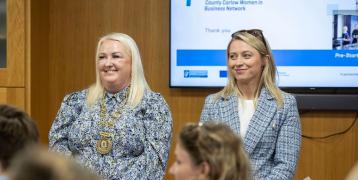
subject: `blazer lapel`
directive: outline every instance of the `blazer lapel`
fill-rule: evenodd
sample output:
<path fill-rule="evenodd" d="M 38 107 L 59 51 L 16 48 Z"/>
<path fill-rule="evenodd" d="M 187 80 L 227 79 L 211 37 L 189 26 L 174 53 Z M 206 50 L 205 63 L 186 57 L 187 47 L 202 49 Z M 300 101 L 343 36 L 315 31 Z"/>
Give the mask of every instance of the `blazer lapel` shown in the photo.
<path fill-rule="evenodd" d="M 257 107 L 251 120 L 249 124 L 248 130 L 245 136 L 244 142 L 245 146 L 246 149 L 249 154 L 253 151 L 255 147 L 260 140 L 262 138 L 263 134 L 269 125 L 272 120 L 276 110 L 276 104 L 273 98 L 267 91 L 264 87 L 261 91 L 258 101 Z"/>
<path fill-rule="evenodd" d="M 238 113 L 238 99 L 237 95 L 233 94 L 226 98 L 222 97 L 221 99 L 220 108 L 220 116 L 222 120 L 223 118 L 224 123 L 227 124 L 231 127 L 233 131 L 239 135 L 240 135 L 240 121 Z"/>

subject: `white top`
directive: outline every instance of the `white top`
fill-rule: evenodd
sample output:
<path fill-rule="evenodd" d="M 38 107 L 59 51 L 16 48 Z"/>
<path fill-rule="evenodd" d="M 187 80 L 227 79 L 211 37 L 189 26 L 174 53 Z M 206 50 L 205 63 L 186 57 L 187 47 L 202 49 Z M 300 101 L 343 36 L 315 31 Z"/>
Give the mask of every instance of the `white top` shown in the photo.
<path fill-rule="evenodd" d="M 254 113 L 255 109 L 254 104 L 254 100 L 243 100 L 239 98 L 238 101 L 238 108 L 240 123 L 240 134 L 243 139 L 244 139 L 249 125 L 249 123 Z"/>

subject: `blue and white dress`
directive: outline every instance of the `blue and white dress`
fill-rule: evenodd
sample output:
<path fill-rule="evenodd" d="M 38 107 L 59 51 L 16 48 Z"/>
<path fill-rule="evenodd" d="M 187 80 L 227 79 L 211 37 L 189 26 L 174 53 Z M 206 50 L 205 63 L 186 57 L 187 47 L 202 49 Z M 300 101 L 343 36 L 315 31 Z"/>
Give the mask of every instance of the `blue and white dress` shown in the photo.
<path fill-rule="evenodd" d="M 66 96 L 63 101 L 49 133 L 49 144 L 51 149 L 73 157 L 80 163 L 89 168 L 104 178 L 109 179 L 153 179 L 157 180 L 163 178 L 166 167 L 172 135 L 172 117 L 168 106 L 163 97 L 158 93 L 146 90 L 140 103 L 134 108 L 124 106 L 120 116 L 114 123 L 113 127 L 100 126 L 101 117 L 100 116 L 101 104 L 100 100 L 90 107 L 86 106 L 86 98 L 88 91 L 87 89 L 82 91 L 73 93 Z M 129 89 L 128 87 L 115 94 L 106 93 L 105 98 L 107 109 L 109 115 L 124 100 Z M 101 154 L 96 149 L 96 142 L 101 139 L 100 133 L 104 131 L 111 133 L 112 149 L 108 154 Z"/>

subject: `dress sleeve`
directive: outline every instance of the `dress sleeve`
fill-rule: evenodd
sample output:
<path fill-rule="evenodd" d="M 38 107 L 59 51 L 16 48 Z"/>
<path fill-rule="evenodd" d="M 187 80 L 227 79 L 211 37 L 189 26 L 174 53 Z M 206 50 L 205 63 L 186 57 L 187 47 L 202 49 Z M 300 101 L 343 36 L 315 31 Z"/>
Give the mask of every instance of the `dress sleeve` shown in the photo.
<path fill-rule="evenodd" d="M 81 108 L 78 104 L 78 98 L 77 98 L 75 93 L 65 96 L 61 104 L 61 106 L 56 116 L 49 133 L 49 148 L 55 151 L 60 152 L 66 155 L 72 155 L 69 144 L 68 139 L 68 134 L 71 126 L 76 119 L 81 110 Z"/>
<path fill-rule="evenodd" d="M 143 120 L 142 124 L 144 131 L 144 135 L 143 139 L 144 143 L 144 152 L 136 158 L 129 160 L 127 167 L 123 166 L 117 166 L 117 168 L 122 168 L 115 171 L 119 172 L 124 172 L 120 175 L 120 179 L 143 179 L 158 180 L 163 178 L 166 168 L 171 141 L 172 133 L 172 117 L 168 106 L 163 97 L 159 94 L 155 93 L 145 104 L 139 111 L 143 116 Z M 129 168 L 126 170 L 122 169 L 124 168 Z"/>
<path fill-rule="evenodd" d="M 290 95 L 286 102 L 285 107 L 283 118 L 285 118 L 279 132 L 276 147 L 276 152 L 274 158 L 274 163 L 275 165 L 267 179 L 293 179 L 295 172 L 296 167 L 299 156 L 301 141 L 301 127 L 299 115 L 296 101 L 294 97 Z"/>

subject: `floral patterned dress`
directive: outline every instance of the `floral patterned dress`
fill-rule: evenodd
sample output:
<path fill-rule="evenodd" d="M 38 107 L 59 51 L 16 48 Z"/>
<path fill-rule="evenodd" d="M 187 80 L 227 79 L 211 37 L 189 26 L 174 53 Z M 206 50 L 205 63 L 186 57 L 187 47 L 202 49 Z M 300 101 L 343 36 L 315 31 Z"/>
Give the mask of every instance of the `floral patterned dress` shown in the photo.
<path fill-rule="evenodd" d="M 136 107 L 132 108 L 126 105 L 120 107 L 127 95 L 128 87 L 115 94 L 105 93 L 104 99 L 98 101 L 89 108 L 86 104 L 86 98 L 88 90 L 73 93 L 66 96 L 63 101 L 49 133 L 49 144 L 51 149 L 73 157 L 80 163 L 92 170 L 104 178 L 109 179 L 162 179 L 166 168 L 172 133 L 172 120 L 170 111 L 167 104 L 162 96 L 158 93 L 146 90 L 141 101 Z M 103 137 L 100 134 L 105 132 L 111 135 L 108 137 L 111 146 L 108 153 L 100 153 L 97 146 Z M 101 116 L 101 108 L 105 101 L 107 120 Z M 104 121 L 113 121 L 112 126 L 105 126 L 100 124 Z M 118 109 L 121 109 L 118 116 L 111 115 Z"/>

